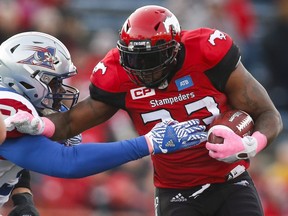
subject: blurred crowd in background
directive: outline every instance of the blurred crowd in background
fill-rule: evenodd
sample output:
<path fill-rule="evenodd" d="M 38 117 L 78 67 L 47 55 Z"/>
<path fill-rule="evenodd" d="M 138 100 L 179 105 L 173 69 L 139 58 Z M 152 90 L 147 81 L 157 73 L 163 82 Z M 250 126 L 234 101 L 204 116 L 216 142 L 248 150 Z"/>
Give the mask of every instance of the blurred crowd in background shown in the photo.
<path fill-rule="evenodd" d="M 261 196 L 266 216 L 288 216 L 288 97 L 288 0 L 282 0 L 147 0 L 84 0 L 0 0 L 0 43 L 16 33 L 27 31 L 40 31 L 51 34 L 59 39 L 67 46 L 71 53 L 73 62 L 77 66 L 79 74 L 68 81 L 80 90 L 80 100 L 88 95 L 89 76 L 94 67 L 110 48 L 115 47 L 119 30 L 127 17 L 138 7 L 149 4 L 157 4 L 169 8 L 178 18 L 183 29 L 192 29 L 200 27 L 211 27 L 224 31 L 232 36 L 242 53 L 242 61 L 247 68 L 267 90 L 282 115 L 284 123 L 284 131 L 274 143 L 252 160 L 250 171 Z M 82 179 L 72 180 L 59 179 L 32 173 L 33 178 L 32 187 L 36 204 L 42 216 L 54 215 L 121 216 L 154 216 L 154 207 L 153 202 L 154 192 L 151 161 L 148 157 L 100 174 Z M 137 135 L 126 113 L 119 111 L 112 119 L 105 123 L 83 133 L 83 142 L 103 142 L 131 138 Z M 8 203 L 5 208 L 10 208 L 12 204 Z"/>

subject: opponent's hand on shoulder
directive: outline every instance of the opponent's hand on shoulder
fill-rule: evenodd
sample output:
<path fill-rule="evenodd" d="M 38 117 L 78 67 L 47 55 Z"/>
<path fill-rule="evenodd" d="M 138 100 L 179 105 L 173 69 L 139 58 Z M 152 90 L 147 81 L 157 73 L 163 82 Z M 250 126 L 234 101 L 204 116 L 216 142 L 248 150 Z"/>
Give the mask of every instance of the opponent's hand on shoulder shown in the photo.
<path fill-rule="evenodd" d="M 248 159 L 253 157 L 267 145 L 267 140 L 266 136 L 258 131 L 254 132 L 251 136 L 246 136 L 242 138 L 231 130 L 225 129 L 220 127 L 220 128 L 215 127 L 213 130 L 213 134 L 217 136 L 222 137 L 224 140 L 222 144 L 217 144 L 207 142 L 206 145 L 207 150 L 209 150 L 209 155 L 213 158 L 228 163 L 232 163 L 238 160 L 244 159 Z"/>
<path fill-rule="evenodd" d="M 24 111 L 18 111 L 17 113 L 11 116 L 10 116 L 4 120 L 6 127 L 7 131 L 11 131 L 15 129 L 20 132 L 23 133 L 33 135 L 43 135 L 47 137 L 51 137 L 54 133 L 55 129 L 55 126 L 52 121 L 45 117 L 35 116 L 34 117 L 31 113 Z"/>
<path fill-rule="evenodd" d="M 156 154 L 163 153 L 170 153 L 182 149 L 197 145 L 202 142 L 206 140 L 207 136 L 206 132 L 204 132 L 206 128 L 204 125 L 199 125 L 199 120 L 195 119 L 183 122 L 180 123 L 174 120 L 170 119 L 171 120 L 166 120 L 155 125 L 150 132 L 145 135 L 145 137 L 152 150 L 152 153 Z"/>
<path fill-rule="evenodd" d="M 33 197 L 31 193 L 26 192 L 24 193 L 20 193 L 12 195 L 12 199 L 14 206 L 14 207 L 10 213 L 9 212 L 8 216 L 40 216 L 40 215 L 35 206 L 33 201 Z"/>

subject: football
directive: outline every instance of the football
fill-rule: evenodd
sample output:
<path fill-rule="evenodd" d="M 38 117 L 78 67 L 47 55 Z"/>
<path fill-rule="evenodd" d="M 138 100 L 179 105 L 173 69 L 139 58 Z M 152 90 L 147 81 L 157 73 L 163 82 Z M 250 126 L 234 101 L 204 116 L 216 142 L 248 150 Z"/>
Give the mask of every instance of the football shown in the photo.
<path fill-rule="evenodd" d="M 213 143 L 223 143 L 223 139 L 222 137 L 218 137 L 212 133 L 215 126 L 220 127 L 227 128 L 227 127 L 233 131 L 238 135 L 242 137 L 251 135 L 253 131 L 254 127 L 254 122 L 251 116 L 247 113 L 241 110 L 230 110 L 225 112 L 214 118 L 212 122 L 209 127 L 208 134 L 208 142 Z"/>

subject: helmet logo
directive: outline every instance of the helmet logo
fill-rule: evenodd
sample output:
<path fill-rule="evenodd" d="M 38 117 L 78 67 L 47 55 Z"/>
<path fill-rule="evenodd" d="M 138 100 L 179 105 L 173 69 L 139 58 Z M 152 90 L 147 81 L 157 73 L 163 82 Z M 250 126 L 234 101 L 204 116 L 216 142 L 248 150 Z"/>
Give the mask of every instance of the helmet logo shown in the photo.
<path fill-rule="evenodd" d="M 23 60 L 18 61 L 18 63 L 33 65 L 34 65 L 47 68 L 54 70 L 55 70 L 54 65 L 54 64 L 58 62 L 58 60 L 56 56 L 55 58 L 56 48 L 52 47 L 46 47 L 46 48 L 35 46 L 27 46 L 26 49 L 29 50 L 34 51 L 36 52 L 29 57 Z"/>
<path fill-rule="evenodd" d="M 163 23 L 165 28 L 168 33 L 170 32 L 171 28 L 172 25 L 173 30 L 177 32 L 180 32 L 181 28 L 180 30 L 180 26 L 179 23 L 176 17 L 174 16 L 168 16 L 164 22 Z"/>

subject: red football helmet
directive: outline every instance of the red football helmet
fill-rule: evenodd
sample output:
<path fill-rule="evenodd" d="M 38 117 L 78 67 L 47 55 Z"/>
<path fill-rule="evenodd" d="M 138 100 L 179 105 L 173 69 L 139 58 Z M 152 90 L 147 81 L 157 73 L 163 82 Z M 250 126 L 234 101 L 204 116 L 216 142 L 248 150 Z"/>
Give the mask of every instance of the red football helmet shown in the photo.
<path fill-rule="evenodd" d="M 167 9 L 160 6 L 151 5 L 142 7 L 131 14 L 125 22 L 120 32 L 120 38 L 117 43 L 120 54 L 120 60 L 121 64 L 128 74 L 131 80 L 138 85 L 143 85 L 147 87 L 156 87 L 162 84 L 167 78 L 171 72 L 170 66 L 174 64 L 180 45 L 180 35 L 181 29 L 178 21 L 174 14 Z"/>

